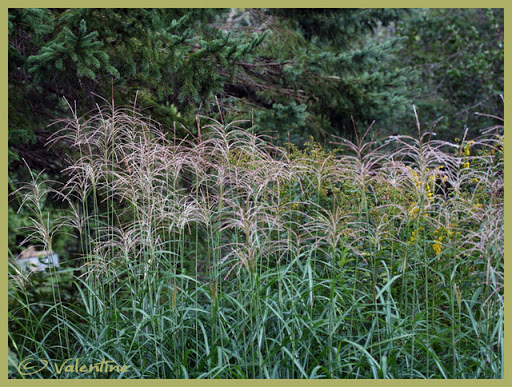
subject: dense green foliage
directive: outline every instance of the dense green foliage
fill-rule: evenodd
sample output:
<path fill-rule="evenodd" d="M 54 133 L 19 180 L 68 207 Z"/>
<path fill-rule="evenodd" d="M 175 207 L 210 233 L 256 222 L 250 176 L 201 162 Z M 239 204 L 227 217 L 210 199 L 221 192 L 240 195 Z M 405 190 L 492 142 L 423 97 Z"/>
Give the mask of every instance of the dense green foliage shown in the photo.
<path fill-rule="evenodd" d="M 492 378 L 503 374 L 503 9 L 9 9 L 9 371 L 18 378 L 16 367 L 23 358 L 36 357 L 55 363 L 74 356 L 86 363 L 108 358 L 132 367 L 125 377 L 238 378 Z M 57 252 L 62 260 L 61 270 L 29 274 L 20 272 L 15 257 L 29 244 Z M 80 377 L 74 374 L 60 375 L 50 368 L 35 377 Z"/>
<path fill-rule="evenodd" d="M 503 11 L 494 9 L 462 9 L 444 10 L 438 9 L 415 13 L 411 21 L 399 23 L 397 34 L 408 39 L 401 54 L 405 64 L 413 66 L 421 73 L 422 91 L 417 103 L 424 120 L 435 126 L 435 130 L 444 138 L 453 139 L 456 131 L 467 127 L 472 128 L 495 124 L 492 119 L 486 119 L 474 113 L 482 113 L 502 116 L 504 81 Z"/>

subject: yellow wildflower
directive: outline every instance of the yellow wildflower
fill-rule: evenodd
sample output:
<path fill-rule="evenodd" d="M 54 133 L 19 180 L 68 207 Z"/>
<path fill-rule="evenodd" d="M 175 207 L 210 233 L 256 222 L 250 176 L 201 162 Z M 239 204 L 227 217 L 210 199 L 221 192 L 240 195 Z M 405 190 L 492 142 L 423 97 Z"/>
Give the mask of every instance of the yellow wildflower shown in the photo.
<path fill-rule="evenodd" d="M 435 243 L 433 246 L 434 252 L 435 250 L 436 255 L 439 255 L 441 253 L 442 249 L 441 241 L 440 240 L 436 240 L 434 241 L 438 243 Z"/>

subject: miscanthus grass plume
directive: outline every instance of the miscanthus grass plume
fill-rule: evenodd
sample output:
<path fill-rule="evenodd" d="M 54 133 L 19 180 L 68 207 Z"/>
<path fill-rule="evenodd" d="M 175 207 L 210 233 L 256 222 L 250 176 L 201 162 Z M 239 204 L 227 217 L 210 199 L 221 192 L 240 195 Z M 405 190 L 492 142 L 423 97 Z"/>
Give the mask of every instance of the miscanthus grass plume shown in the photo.
<path fill-rule="evenodd" d="M 503 126 L 497 126 L 482 135 L 452 143 L 434 140 L 432 133 L 422 131 L 417 117 L 418 137 L 396 136 L 382 140 L 368 139 L 371 130 L 352 141 L 334 138 L 335 151 L 327 151 L 312 141 L 300 149 L 290 143 L 283 148 L 271 144 L 272 140 L 253 133 L 248 122 L 224 122 L 198 116 L 196 134 L 179 140 L 133 108 L 118 108 L 109 105 L 88 116 L 58 121 L 61 127 L 49 144 L 59 143 L 72 149 L 69 166 L 64 170 L 65 184 L 44 182 L 37 176 L 20 190 L 25 198 L 23 205 L 34 211 L 31 242 L 51 251 L 55 234 L 67 230 L 79 239 L 81 254 L 76 260 L 62 263 L 73 276 L 63 281 L 62 270 L 44 273 L 53 295 L 46 303 L 32 301 L 28 289 L 31 278 L 11 264 L 10 293 L 17 299 L 10 309 L 9 349 L 20 359 L 31 357 L 54 363 L 73 357 L 88 365 L 106 359 L 129 368 L 125 373 L 59 373 L 51 367 L 27 377 L 14 372 L 12 377 L 69 378 L 83 377 L 162 378 L 503 378 L 503 269 Z M 51 222 L 42 212 L 42 199 L 48 192 L 59 197 L 68 208 L 68 215 Z M 72 302 L 62 297 L 63 288 L 72 286 L 77 296 Z"/>

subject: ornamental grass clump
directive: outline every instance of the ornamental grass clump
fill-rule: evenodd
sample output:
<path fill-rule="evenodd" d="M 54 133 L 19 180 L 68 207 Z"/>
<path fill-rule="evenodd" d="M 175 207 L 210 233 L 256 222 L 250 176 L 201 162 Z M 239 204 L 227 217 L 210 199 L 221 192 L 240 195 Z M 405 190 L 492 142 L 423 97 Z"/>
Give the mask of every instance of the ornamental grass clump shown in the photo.
<path fill-rule="evenodd" d="M 129 367 L 125 373 L 58 373 L 51 367 L 27 377 L 62 378 L 503 378 L 503 313 L 504 309 L 503 132 L 500 126 L 458 143 L 433 140 L 433 134 L 422 131 L 417 117 L 418 137 L 394 136 L 381 141 L 357 135 L 355 142 L 334 138 L 332 152 L 311 141 L 302 150 L 290 144 L 282 148 L 252 132 L 246 121 L 228 123 L 198 116 L 196 134 L 179 140 L 133 108 L 105 106 L 89 116 L 60 120 L 61 128 L 49 143 L 69 146 L 70 165 L 63 171 L 65 183 L 42 182 L 39 176 L 18 191 L 25 194 L 23 204 L 34 212 L 31 242 L 51 251 L 53 238 L 60 232 L 71 232 L 80 244 L 80 255 L 62 263 L 64 269 L 44 273 L 41 280 L 50 285 L 51 295 L 41 302 L 30 289 L 31 273 L 27 278 L 12 267 L 9 292 L 15 299 L 9 309 L 9 347 L 19 360 L 33 356 L 55 364 L 72 357 L 87 365 L 107 359 Z M 67 207 L 68 214 L 56 220 L 43 213 L 41 202 L 46 194 L 56 195 Z M 73 297 L 61 296 L 71 287 Z"/>

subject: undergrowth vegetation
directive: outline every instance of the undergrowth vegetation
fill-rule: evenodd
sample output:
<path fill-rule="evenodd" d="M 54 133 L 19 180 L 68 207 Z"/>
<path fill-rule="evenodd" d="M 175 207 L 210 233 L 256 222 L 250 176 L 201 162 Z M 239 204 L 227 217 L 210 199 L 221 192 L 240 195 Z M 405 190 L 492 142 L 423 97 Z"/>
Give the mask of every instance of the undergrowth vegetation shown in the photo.
<path fill-rule="evenodd" d="M 28 275 L 17 269 L 14 258 L 10 263 L 9 349 L 14 362 L 29 358 L 46 360 L 51 364 L 39 373 L 24 377 L 13 370 L 13 377 L 168 378 L 503 378 L 504 255 L 503 126 L 497 126 L 468 141 L 464 133 L 453 143 L 435 140 L 432 133 L 422 131 L 417 117 L 418 137 L 394 136 L 379 142 L 359 134 L 353 142 L 334 138 L 335 151 L 328 151 L 312 141 L 301 150 L 291 144 L 281 147 L 251 131 L 250 123 L 217 121 L 198 116 L 196 134 L 181 140 L 165 134 L 158 125 L 132 108 L 119 108 L 109 105 L 87 118 L 67 119 L 52 141 L 67 145 L 75 155 L 64 172 L 68 181 L 61 186 L 37 178 L 16 192 L 24 197 L 23 208 L 33 211 L 30 242 L 52 251 L 52 241 L 59 232 L 70 232 L 79 238 L 82 254 L 75 262 L 64 261 L 60 270 Z M 58 373 L 54 365 L 70 358 L 89 365 L 105 359 L 130 368 L 125 373 Z M 58 195 L 67 207 L 67 215 L 54 220 L 41 211 L 47 195 Z M 47 299 L 35 298 L 31 280 L 42 275 L 47 290 Z"/>

